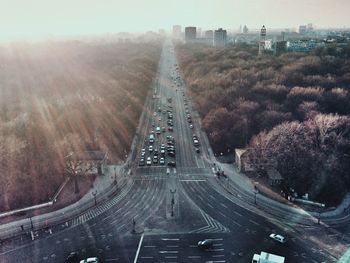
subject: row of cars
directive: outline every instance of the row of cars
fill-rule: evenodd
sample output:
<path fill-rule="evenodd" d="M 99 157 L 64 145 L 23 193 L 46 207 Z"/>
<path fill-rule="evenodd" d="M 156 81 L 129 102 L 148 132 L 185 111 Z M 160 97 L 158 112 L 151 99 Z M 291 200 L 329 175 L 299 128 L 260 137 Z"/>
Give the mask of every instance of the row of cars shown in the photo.
<path fill-rule="evenodd" d="M 171 157 L 175 157 L 175 142 L 174 137 L 173 137 L 169 135 L 165 138 L 168 140 L 166 144 L 162 143 L 159 150 L 153 145 L 155 138 L 153 137 L 151 133 L 150 138 L 150 144 L 148 147 L 148 154 L 151 155 L 146 158 L 146 150 L 144 147 L 141 151 L 141 156 L 139 164 L 141 166 L 146 166 L 144 165 L 151 166 L 152 164 L 157 165 L 155 164 L 165 165 L 165 160 L 166 156 Z M 174 161 L 170 161 L 169 163 L 168 161 L 168 166 L 176 166 L 176 164 Z"/>

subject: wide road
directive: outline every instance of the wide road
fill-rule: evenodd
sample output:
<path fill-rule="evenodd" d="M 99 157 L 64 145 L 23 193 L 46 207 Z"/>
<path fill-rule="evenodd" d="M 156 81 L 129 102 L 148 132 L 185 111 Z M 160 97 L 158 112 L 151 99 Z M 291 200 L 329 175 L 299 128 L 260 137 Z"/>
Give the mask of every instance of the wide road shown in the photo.
<path fill-rule="evenodd" d="M 0 249 L 0 262 L 64 262 L 67 255 L 72 251 L 77 251 L 81 258 L 97 256 L 104 262 L 250 262 L 254 253 L 264 251 L 278 254 L 286 257 L 286 262 L 300 263 L 311 262 L 336 262 L 336 259 L 320 246 L 317 240 L 311 240 L 302 229 L 289 225 L 287 221 L 283 221 L 261 212 L 257 206 L 245 204 L 227 196 L 219 186 L 213 173 L 209 147 L 205 135 L 201 130 L 198 114 L 194 112 L 192 103 L 180 74 L 173 45 L 170 40 L 166 40 L 163 46 L 158 73 L 145 104 L 133 145 L 130 180 L 114 197 L 63 224 L 52 228 L 52 233 L 41 231 L 33 242 L 28 235 L 3 243 Z M 268 238 L 270 233 L 280 233 L 288 236 L 288 242 L 284 246 Z M 198 249 L 197 241 L 209 238 L 213 240 L 213 248 L 206 250 Z M 193 134 L 197 136 L 199 146 L 194 145 Z M 164 158 L 164 164 L 160 163 L 160 158 Z M 146 164 L 149 157 L 151 162 Z"/>

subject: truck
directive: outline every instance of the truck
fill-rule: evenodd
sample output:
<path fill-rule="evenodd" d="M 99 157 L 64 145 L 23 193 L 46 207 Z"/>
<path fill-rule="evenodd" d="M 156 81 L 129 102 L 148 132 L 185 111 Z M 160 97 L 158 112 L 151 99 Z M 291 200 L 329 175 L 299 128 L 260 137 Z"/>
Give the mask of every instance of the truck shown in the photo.
<path fill-rule="evenodd" d="M 254 254 L 253 258 L 251 262 L 252 263 L 283 263 L 285 262 L 285 258 L 284 257 L 269 253 L 265 252 L 262 251 L 260 254 Z"/>

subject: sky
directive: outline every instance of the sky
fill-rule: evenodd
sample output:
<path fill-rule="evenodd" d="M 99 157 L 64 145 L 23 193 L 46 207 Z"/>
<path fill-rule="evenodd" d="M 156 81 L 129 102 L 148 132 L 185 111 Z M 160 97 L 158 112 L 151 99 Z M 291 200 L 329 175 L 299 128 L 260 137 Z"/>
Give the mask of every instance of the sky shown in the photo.
<path fill-rule="evenodd" d="M 227 29 L 238 29 L 240 25 L 246 25 L 250 28 L 259 28 L 264 24 L 268 28 L 297 28 L 301 24 L 314 23 L 318 28 L 331 27 L 350 27 L 350 21 L 349 13 L 350 7 L 350 0 L 170 0 L 41 0 L 0 0 L 0 39 L 23 37 L 21 38 L 54 35 L 80 35 L 99 34 L 119 32 L 134 32 L 157 31 L 161 28 L 171 31 L 172 25 L 177 24 L 184 26 L 196 26 L 205 29 L 212 29 L 220 27 Z"/>

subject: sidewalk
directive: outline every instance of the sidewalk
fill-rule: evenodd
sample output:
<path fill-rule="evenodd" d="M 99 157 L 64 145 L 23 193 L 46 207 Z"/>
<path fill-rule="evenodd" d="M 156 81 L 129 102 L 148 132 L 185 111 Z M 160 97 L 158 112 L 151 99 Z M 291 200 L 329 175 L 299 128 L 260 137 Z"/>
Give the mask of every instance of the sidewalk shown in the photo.
<path fill-rule="evenodd" d="M 116 175 L 117 183 L 120 185 L 122 181 L 127 180 L 122 173 L 124 165 L 108 165 L 104 171 L 104 175 L 96 177 L 92 188 L 78 201 L 70 205 L 55 211 L 23 219 L 0 225 L 0 239 L 10 238 L 27 232 L 33 229 L 37 230 L 45 227 L 49 227 L 63 222 L 79 214 L 93 206 L 96 198 L 96 201 L 102 200 L 104 196 L 112 192 L 116 188 L 114 184 L 115 172 L 116 170 Z M 21 226 L 23 226 L 23 231 L 21 227 Z"/>
<path fill-rule="evenodd" d="M 216 165 L 226 172 L 225 173 L 233 184 L 247 192 L 253 193 L 255 189 L 254 188 L 254 184 L 251 179 L 246 176 L 238 171 L 234 164 L 216 162 Z M 330 218 L 339 216 L 343 216 L 350 212 L 350 192 L 344 198 L 341 204 L 337 208 L 333 210 L 327 211 L 321 213 L 308 211 L 304 209 L 302 209 L 310 215 L 314 217 L 319 217 L 322 219 Z M 266 198 L 272 199 L 270 200 L 278 203 L 286 208 L 297 208 L 294 206 L 279 202 L 275 199 L 265 195 L 263 196 Z M 300 210 L 301 208 L 297 209 Z"/>

